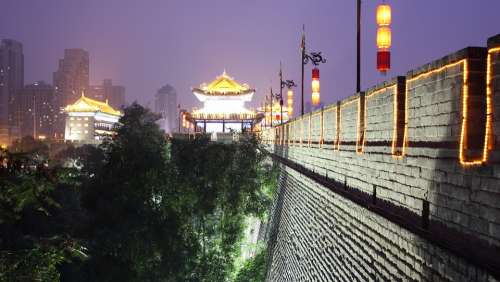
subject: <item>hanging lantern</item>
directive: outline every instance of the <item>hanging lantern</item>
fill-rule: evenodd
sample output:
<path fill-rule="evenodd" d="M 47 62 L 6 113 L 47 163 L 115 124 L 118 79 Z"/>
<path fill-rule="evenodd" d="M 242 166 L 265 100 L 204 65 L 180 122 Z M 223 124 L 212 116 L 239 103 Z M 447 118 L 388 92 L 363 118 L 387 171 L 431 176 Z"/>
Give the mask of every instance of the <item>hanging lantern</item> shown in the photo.
<path fill-rule="evenodd" d="M 390 69 L 390 50 L 392 38 L 391 30 L 390 26 L 391 22 L 391 9 L 389 5 L 383 4 L 378 6 L 376 16 L 376 20 L 378 25 L 376 41 L 378 49 L 377 54 L 377 70 L 384 74 Z"/>
<path fill-rule="evenodd" d="M 317 68 L 313 68 L 312 73 L 312 104 L 315 106 L 319 105 L 320 101 L 320 88 L 319 73 L 319 69 Z"/>
<path fill-rule="evenodd" d="M 391 46 L 391 29 L 388 27 L 379 27 L 377 31 L 377 45 L 379 49 L 389 49 Z"/>
<path fill-rule="evenodd" d="M 383 73 L 387 72 L 390 68 L 390 51 L 386 50 L 379 50 L 377 53 L 377 70 Z"/>
<path fill-rule="evenodd" d="M 287 96 L 287 105 L 289 119 L 292 115 L 293 113 L 293 91 L 290 89 L 288 89 Z"/>
<path fill-rule="evenodd" d="M 391 8 L 390 6 L 386 4 L 382 4 L 377 7 L 376 16 L 376 20 L 378 25 L 381 26 L 389 26 L 391 23 Z"/>

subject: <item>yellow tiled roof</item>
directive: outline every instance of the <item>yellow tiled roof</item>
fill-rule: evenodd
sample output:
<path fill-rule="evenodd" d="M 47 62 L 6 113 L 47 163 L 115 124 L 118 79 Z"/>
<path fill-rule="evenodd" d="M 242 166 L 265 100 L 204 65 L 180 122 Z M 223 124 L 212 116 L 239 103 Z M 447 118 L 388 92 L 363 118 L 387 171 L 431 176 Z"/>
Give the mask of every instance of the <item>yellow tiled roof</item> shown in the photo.
<path fill-rule="evenodd" d="M 213 81 L 207 85 L 202 85 L 201 88 L 204 92 L 209 93 L 242 93 L 251 90 L 249 86 L 245 84 L 241 84 L 236 81 L 231 77 L 224 71 L 222 75 L 219 76 Z"/>
<path fill-rule="evenodd" d="M 121 116 L 122 114 L 121 112 L 112 108 L 107 102 L 103 102 L 99 101 L 86 97 L 85 97 L 82 92 L 82 96 L 74 103 L 65 107 L 65 112 L 97 112 L 99 111 L 108 114 L 117 116 Z"/>

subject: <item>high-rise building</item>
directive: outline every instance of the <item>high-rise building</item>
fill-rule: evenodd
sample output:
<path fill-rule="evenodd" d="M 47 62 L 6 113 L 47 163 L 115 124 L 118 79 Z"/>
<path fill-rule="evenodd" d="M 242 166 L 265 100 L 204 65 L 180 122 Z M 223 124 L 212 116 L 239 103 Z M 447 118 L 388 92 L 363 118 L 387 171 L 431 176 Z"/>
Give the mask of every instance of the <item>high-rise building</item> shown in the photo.
<path fill-rule="evenodd" d="M 108 101 L 109 105 L 110 105 L 114 108 L 119 109 L 125 106 L 125 87 L 117 85 L 113 85 L 111 79 L 105 79 L 102 85 L 98 85 L 90 86 L 90 90 L 88 96 L 94 99 L 101 101 Z"/>
<path fill-rule="evenodd" d="M 170 133 L 174 132 L 177 127 L 178 118 L 177 99 L 177 94 L 175 88 L 168 84 L 158 90 L 155 96 L 155 112 L 161 115 L 160 126 L 165 132 Z"/>
<path fill-rule="evenodd" d="M 75 102 L 80 97 L 82 92 L 86 92 L 89 87 L 89 56 L 88 52 L 82 49 L 65 49 L 64 54 L 64 58 L 59 60 L 58 68 L 53 75 L 53 84 L 55 89 L 54 100 L 54 105 L 56 109 L 55 123 L 54 132 L 57 139 L 61 139 L 64 137 L 65 121 L 64 107 Z"/>
<path fill-rule="evenodd" d="M 11 110 L 14 97 L 23 86 L 24 84 L 24 61 L 23 48 L 21 43 L 10 39 L 4 39 L 0 41 L 0 145 L 4 146 L 7 145 L 15 138 L 19 135 L 18 128 L 11 126 L 12 115 Z"/>
<path fill-rule="evenodd" d="M 15 127 L 19 128 L 19 137 L 32 136 L 35 138 L 40 139 L 53 138 L 54 111 L 53 104 L 54 88 L 50 85 L 42 81 L 40 81 L 29 85 L 27 85 L 17 93 L 13 103 L 13 121 L 12 121 Z"/>

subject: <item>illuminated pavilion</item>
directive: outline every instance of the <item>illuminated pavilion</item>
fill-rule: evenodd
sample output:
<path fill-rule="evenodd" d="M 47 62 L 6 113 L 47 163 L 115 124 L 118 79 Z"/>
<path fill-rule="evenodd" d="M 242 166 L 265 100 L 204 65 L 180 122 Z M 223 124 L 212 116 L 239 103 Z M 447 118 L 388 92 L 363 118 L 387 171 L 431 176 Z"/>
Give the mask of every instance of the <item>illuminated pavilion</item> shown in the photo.
<path fill-rule="evenodd" d="M 99 144 L 107 137 L 114 135 L 114 127 L 118 122 L 122 114 L 120 111 L 116 110 L 109 105 L 107 101 L 103 102 L 88 98 L 82 92 L 82 95 L 76 102 L 65 107 L 66 116 L 65 133 L 65 141 L 86 144 Z"/>
<path fill-rule="evenodd" d="M 245 103 L 251 101 L 256 90 L 251 88 L 246 84 L 241 84 L 230 77 L 225 71 L 209 84 L 204 83 L 197 87 L 192 88 L 192 91 L 199 101 L 203 103 L 203 108 L 199 109 L 194 109 L 188 116 L 189 121 L 205 132 L 227 132 L 231 130 L 238 132 L 245 130 L 253 130 L 254 125 L 263 117 L 254 111 L 246 108 Z"/>

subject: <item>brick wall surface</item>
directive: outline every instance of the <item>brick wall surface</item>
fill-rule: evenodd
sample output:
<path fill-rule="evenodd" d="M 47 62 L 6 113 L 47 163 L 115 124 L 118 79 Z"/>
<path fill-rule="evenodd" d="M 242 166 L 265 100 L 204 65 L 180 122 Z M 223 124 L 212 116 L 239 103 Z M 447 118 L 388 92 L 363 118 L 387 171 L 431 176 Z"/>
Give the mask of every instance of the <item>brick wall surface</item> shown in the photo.
<path fill-rule="evenodd" d="M 464 259 L 456 257 L 383 218 L 337 195 L 289 168 L 282 166 L 282 171 L 279 181 L 279 196 L 275 200 L 271 224 L 275 229 L 269 232 L 273 234 L 269 240 L 271 253 L 269 264 L 268 281 L 497 281 L 484 271 L 467 263 Z"/>
<path fill-rule="evenodd" d="M 328 179 L 371 195 L 376 189 L 376 197 L 425 218 L 428 204 L 429 222 L 438 222 L 457 232 L 486 242 L 493 248 L 500 247 L 500 114 L 500 48 L 500 35 L 488 40 L 488 48 L 467 48 L 408 72 L 406 76 L 389 81 L 316 112 L 290 121 L 290 139 L 282 145 L 273 144 L 273 131 L 264 131 L 262 137 L 268 151 L 276 154 Z M 342 222 L 341 211 L 324 212 L 333 201 L 334 194 L 326 192 L 287 170 L 283 170 L 286 177 L 282 182 L 282 192 L 291 191 L 283 198 L 291 201 L 282 212 L 285 222 L 291 224 L 291 229 L 282 230 L 280 226 L 277 232 L 282 234 L 275 247 L 288 257 L 273 263 L 272 273 L 299 273 L 307 268 L 318 269 L 317 276 L 323 271 L 330 272 L 326 266 L 339 270 L 346 262 L 334 257 L 328 264 L 322 258 L 327 250 L 320 251 L 308 267 L 292 253 L 294 245 L 284 240 L 299 227 L 309 235 L 303 234 L 305 252 L 313 252 L 309 243 L 314 242 L 311 227 L 320 234 L 337 230 L 320 230 L 313 222 L 325 220 L 351 227 L 330 235 L 329 240 L 339 241 L 350 239 L 354 249 L 346 249 L 353 257 L 343 259 L 360 265 L 354 270 L 344 273 L 343 280 L 354 277 L 394 277 L 402 279 L 418 279 L 403 271 L 395 266 L 379 266 L 376 271 L 371 264 L 378 259 L 392 261 L 385 252 L 378 249 L 381 238 L 371 234 L 352 234 L 365 227 L 351 225 L 364 224 L 359 221 Z M 447 276 L 430 266 L 428 276 L 427 270 L 406 268 L 419 277 L 437 277 L 447 280 Z M 304 205 L 298 209 L 310 210 L 301 221 L 290 215 L 300 216 L 289 209 L 298 196 L 303 197 Z M 343 211 L 355 214 L 363 207 L 348 204 Z M 397 240 L 409 240 L 410 235 L 396 228 Z M 402 156 L 393 148 L 398 135 L 402 143 Z M 382 252 L 375 257 L 354 251 L 359 249 L 371 252 Z M 396 259 L 406 260 L 407 251 L 394 254 Z M 338 134 L 340 138 L 340 150 L 335 146 Z M 337 126 L 337 112 L 340 112 L 340 126 Z M 320 135 L 325 141 L 319 147 Z M 319 195 L 330 195 L 323 200 Z M 377 218 L 367 213 L 368 219 Z M 326 224 L 320 226 L 326 228 L 333 226 Z M 297 279 L 288 281 L 310 281 Z M 309 117 L 312 124 L 309 131 Z M 486 143 L 489 150 L 483 150 Z M 478 280 L 484 280 L 480 274 Z M 490 91 L 492 99 L 488 100 Z M 338 206 L 331 209 L 342 209 Z M 311 216 L 311 222 L 306 221 Z"/>

